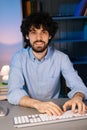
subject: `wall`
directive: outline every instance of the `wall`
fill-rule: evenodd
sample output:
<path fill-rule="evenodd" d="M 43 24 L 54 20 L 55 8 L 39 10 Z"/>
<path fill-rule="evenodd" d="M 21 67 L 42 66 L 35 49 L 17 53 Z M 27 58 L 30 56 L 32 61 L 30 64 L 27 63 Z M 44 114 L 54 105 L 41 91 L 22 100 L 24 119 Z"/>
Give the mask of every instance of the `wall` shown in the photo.
<path fill-rule="evenodd" d="M 2 66 L 6 64 L 10 64 L 11 59 L 14 53 L 21 48 L 22 48 L 22 37 L 20 31 L 20 26 L 22 17 L 21 10 L 21 0 L 0 0 L 0 70 Z"/>

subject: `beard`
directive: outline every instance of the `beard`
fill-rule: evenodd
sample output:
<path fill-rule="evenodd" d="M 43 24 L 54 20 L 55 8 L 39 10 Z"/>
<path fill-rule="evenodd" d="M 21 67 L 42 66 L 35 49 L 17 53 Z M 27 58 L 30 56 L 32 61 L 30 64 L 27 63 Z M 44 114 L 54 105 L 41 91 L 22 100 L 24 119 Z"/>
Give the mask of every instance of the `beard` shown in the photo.
<path fill-rule="evenodd" d="M 39 53 L 43 52 L 47 49 L 48 45 L 49 44 L 47 44 L 43 41 L 39 40 L 41 41 L 35 41 L 32 46 L 31 44 L 30 44 L 32 48 L 33 51 L 37 53 Z M 39 45 L 38 42 L 42 43 Z"/>

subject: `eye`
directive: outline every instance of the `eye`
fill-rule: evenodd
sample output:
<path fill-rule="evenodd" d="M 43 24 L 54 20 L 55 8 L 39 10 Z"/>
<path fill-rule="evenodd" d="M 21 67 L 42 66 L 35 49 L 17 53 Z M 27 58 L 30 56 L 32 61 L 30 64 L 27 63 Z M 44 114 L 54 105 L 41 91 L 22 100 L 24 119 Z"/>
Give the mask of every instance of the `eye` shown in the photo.
<path fill-rule="evenodd" d="M 30 33 L 34 33 L 36 32 L 32 30 L 31 32 L 30 30 Z"/>
<path fill-rule="evenodd" d="M 43 34 L 47 34 L 47 31 L 45 30 L 42 31 Z"/>
<path fill-rule="evenodd" d="M 29 32 L 32 34 L 36 34 L 36 31 L 33 30 Z"/>

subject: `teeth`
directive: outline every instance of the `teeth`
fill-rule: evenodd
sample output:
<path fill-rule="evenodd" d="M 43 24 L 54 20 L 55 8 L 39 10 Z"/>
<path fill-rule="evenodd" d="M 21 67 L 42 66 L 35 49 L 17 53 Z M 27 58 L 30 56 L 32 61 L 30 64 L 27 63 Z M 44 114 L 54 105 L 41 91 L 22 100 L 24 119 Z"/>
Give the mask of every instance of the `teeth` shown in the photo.
<path fill-rule="evenodd" d="M 36 43 L 36 45 L 42 45 L 44 43 Z"/>

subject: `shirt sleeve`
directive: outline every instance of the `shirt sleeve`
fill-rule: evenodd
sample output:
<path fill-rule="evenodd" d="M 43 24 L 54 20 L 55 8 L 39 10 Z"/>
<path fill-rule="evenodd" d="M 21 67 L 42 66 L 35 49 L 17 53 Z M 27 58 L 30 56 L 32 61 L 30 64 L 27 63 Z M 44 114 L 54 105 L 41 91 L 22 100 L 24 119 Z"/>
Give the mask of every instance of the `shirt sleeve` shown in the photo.
<path fill-rule="evenodd" d="M 87 99 L 87 88 L 83 82 L 81 78 L 78 74 L 76 70 L 74 69 L 73 65 L 70 60 L 68 56 L 66 54 L 64 57 L 63 55 L 62 66 L 61 64 L 62 73 L 66 81 L 67 88 L 68 87 L 69 87 L 71 91 L 68 93 L 68 97 L 71 98 L 73 97 L 75 93 L 80 92 L 84 94 L 86 99 Z"/>
<path fill-rule="evenodd" d="M 22 70 L 22 64 L 21 66 L 22 62 L 22 58 L 21 55 L 17 54 L 16 53 L 12 60 L 10 67 L 10 70 L 8 84 L 8 93 L 7 98 L 10 103 L 13 104 L 17 105 L 22 97 L 28 95 L 26 91 L 25 91 L 23 86 L 25 85 L 24 82 L 24 80 Z"/>

